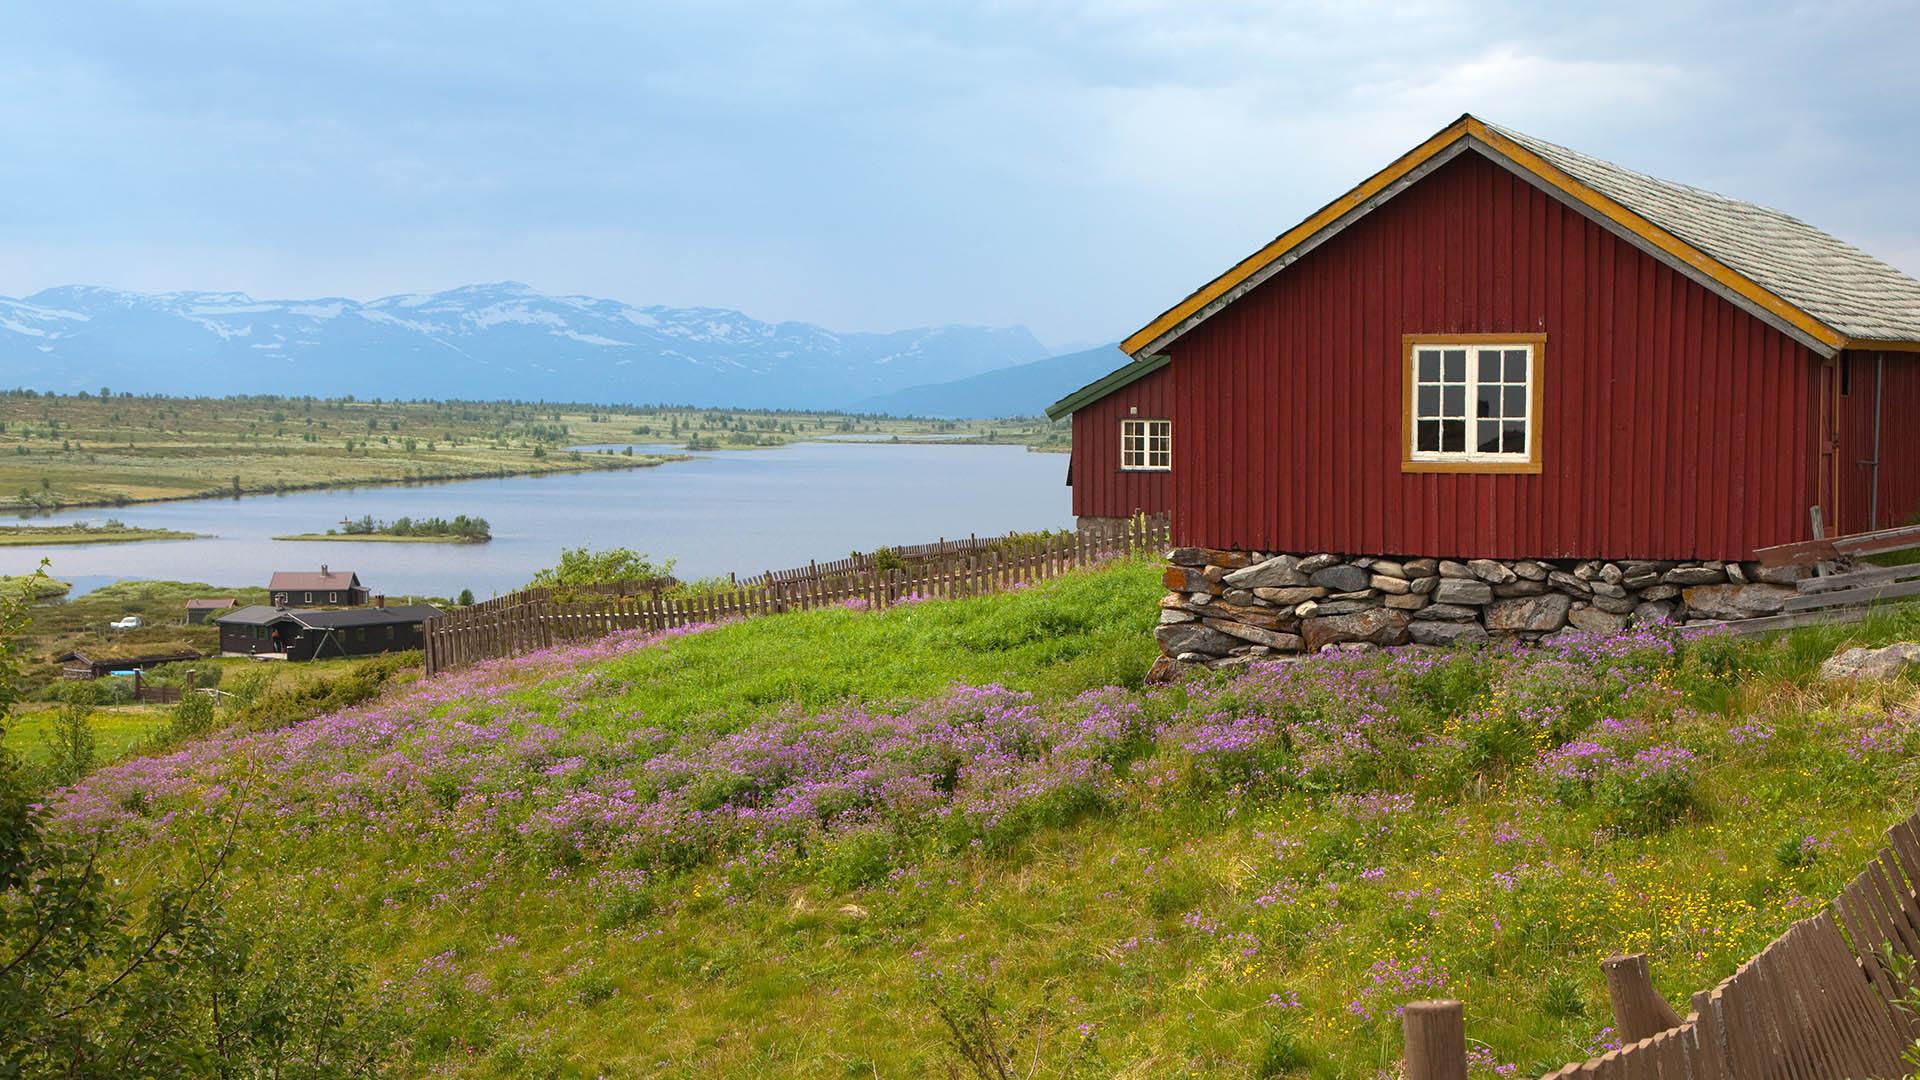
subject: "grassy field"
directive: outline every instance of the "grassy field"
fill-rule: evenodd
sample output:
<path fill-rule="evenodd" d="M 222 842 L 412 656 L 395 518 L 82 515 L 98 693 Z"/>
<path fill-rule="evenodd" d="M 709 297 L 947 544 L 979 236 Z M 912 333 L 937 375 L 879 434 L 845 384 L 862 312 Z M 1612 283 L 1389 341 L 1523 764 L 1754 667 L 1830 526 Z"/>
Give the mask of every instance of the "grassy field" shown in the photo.
<path fill-rule="evenodd" d="M 906 421 L 822 413 L 758 413 L 670 408 L 255 398 L 206 399 L 118 396 L 53 396 L 15 392 L 0 395 L 0 509 L 31 510 L 358 485 L 649 466 L 670 460 L 670 456 L 570 451 L 576 445 L 651 443 L 687 444 L 697 437 L 702 449 L 753 448 L 830 435 L 929 436 L 945 440 L 1045 442 L 1054 432 L 1047 423 Z"/>
<path fill-rule="evenodd" d="M 158 540 L 176 540 L 193 539 L 197 534 L 172 529 L 130 528 L 114 521 L 96 525 L 89 523 L 55 526 L 0 526 L 0 546 L 32 546 L 134 542 Z"/>
<path fill-rule="evenodd" d="M 370 705 L 281 732 L 205 740 L 166 760 L 100 771 L 62 801 L 67 820 L 109 826 L 126 864 L 180 851 L 244 790 L 246 837 L 228 885 L 237 923 L 320 936 L 361 971 L 367 1007 L 392 1025 L 393 1068 L 404 1075 L 900 1076 L 939 1074 L 984 1031 L 1033 1077 L 1354 1077 L 1391 1069 L 1399 1054 L 1395 1008 L 1416 996 L 1465 999 L 1479 1077 L 1554 1066 L 1605 1045 L 1608 1023 L 1599 959 L 1615 951 L 1648 951 L 1658 987 L 1683 1004 L 1837 889 L 1916 798 L 1916 683 L 1822 684 L 1816 666 L 1839 645 L 1920 637 L 1920 608 L 1888 609 L 1861 626 L 1816 628 L 1768 643 L 1645 632 L 1533 650 L 1316 658 L 1168 688 L 1141 689 L 1158 586 L 1153 565 L 1128 565 L 983 599 L 767 618 L 691 633 L 615 639 L 405 687 Z"/>

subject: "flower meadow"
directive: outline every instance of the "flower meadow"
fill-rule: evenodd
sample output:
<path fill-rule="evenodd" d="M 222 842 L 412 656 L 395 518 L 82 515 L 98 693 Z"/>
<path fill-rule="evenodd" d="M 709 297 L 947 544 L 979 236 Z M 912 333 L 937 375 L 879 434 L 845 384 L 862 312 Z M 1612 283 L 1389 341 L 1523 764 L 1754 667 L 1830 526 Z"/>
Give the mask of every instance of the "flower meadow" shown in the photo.
<path fill-rule="evenodd" d="M 99 771 L 56 799 L 64 828 L 103 831 L 121 860 L 182 856 L 236 817 L 245 840 L 228 885 L 239 910 L 316 927 L 368 975 L 365 994 L 392 1019 L 398 1072 L 481 1075 L 924 1075 L 957 1051 L 946 1017 L 967 1015 L 1049 1075 L 1355 1076 L 1389 1073 L 1398 1056 L 1398 1010 L 1420 996 L 1466 1000 L 1478 1076 L 1544 1071 L 1606 1042 L 1601 957 L 1620 950 L 1650 952 L 1659 985 L 1677 997 L 1710 984 L 1834 891 L 1913 799 L 1914 702 L 1910 683 L 1863 689 L 1806 685 L 1761 645 L 1663 627 L 1453 653 L 1401 649 L 1275 662 L 1163 688 L 1033 678 L 1027 658 L 994 679 L 974 660 L 938 680 L 948 649 L 978 634 L 983 657 L 1018 624 L 1053 648 L 1095 631 L 1065 613 L 1091 590 L 1150 588 L 1151 567 L 1125 566 L 1004 596 L 652 634 L 632 633 L 402 687 L 370 703 L 279 730 L 229 732 Z M 813 683 L 707 708 L 666 706 L 654 676 L 696 655 L 726 658 L 754 688 L 767 671 L 860 662 L 820 652 L 877 636 L 924 643 L 920 694 L 821 693 Z M 1135 620 L 1144 670 L 1150 603 Z"/>

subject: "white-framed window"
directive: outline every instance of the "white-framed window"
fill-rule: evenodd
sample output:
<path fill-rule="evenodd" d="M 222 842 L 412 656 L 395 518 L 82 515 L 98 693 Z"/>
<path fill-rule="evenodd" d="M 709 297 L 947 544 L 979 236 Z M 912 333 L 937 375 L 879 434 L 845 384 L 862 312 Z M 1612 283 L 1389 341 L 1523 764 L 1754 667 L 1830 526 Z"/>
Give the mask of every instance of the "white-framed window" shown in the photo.
<path fill-rule="evenodd" d="M 339 598 L 338 592 L 329 592 L 329 603 L 337 603 Z"/>
<path fill-rule="evenodd" d="M 1405 463 L 1416 468 L 1422 465 L 1480 467 L 1511 471 L 1538 471 L 1539 455 L 1540 366 L 1545 340 L 1536 334 L 1505 339 L 1495 335 L 1464 335 L 1457 337 L 1409 338 L 1407 345 L 1407 441 Z"/>
<path fill-rule="evenodd" d="M 1171 421 L 1164 419 L 1124 419 L 1121 423 L 1121 466 L 1122 470 L 1165 471 L 1171 469 Z"/>
<path fill-rule="evenodd" d="M 304 602 L 309 603 L 313 602 L 313 593 L 309 591 L 304 594 Z"/>

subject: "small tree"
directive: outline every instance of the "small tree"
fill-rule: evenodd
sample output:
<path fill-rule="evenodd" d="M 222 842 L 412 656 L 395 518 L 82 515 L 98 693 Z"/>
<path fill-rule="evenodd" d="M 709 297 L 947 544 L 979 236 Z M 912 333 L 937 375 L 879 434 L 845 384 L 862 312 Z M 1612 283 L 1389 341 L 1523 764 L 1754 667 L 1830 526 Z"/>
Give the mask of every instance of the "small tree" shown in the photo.
<path fill-rule="evenodd" d="M 90 718 L 104 696 L 102 690 L 94 681 L 66 683 L 59 688 L 57 695 L 62 703 L 56 723 L 48 738 L 48 774 L 53 783 L 63 786 L 74 784 L 94 767 L 95 755 L 95 741 Z"/>
<path fill-rule="evenodd" d="M 543 587 L 559 589 L 624 581 L 668 578 L 675 563 L 669 559 L 655 564 L 648 555 L 623 547 L 598 551 L 585 547 L 563 549 L 559 563 L 536 573 L 530 583 L 530 587 Z"/>

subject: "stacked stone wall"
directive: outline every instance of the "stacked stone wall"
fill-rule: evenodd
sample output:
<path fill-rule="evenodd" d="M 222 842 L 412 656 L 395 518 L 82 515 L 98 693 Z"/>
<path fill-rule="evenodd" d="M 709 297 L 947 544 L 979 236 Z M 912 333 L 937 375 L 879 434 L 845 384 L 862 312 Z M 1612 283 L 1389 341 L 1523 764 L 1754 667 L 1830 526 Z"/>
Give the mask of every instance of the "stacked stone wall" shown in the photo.
<path fill-rule="evenodd" d="M 1504 638 L 1543 639 L 1570 629 L 1614 632 L 1634 624 L 1716 622 L 1776 614 L 1795 592 L 1798 568 L 1764 569 L 1753 563 L 1709 561 L 1601 560 L 1515 560 L 1358 557 L 1327 554 L 1296 555 L 1189 547 L 1169 551 L 1157 635 L 1167 666 L 1176 663 L 1222 666 L 1275 655 L 1318 651 L 1330 647 L 1469 644 Z"/>

